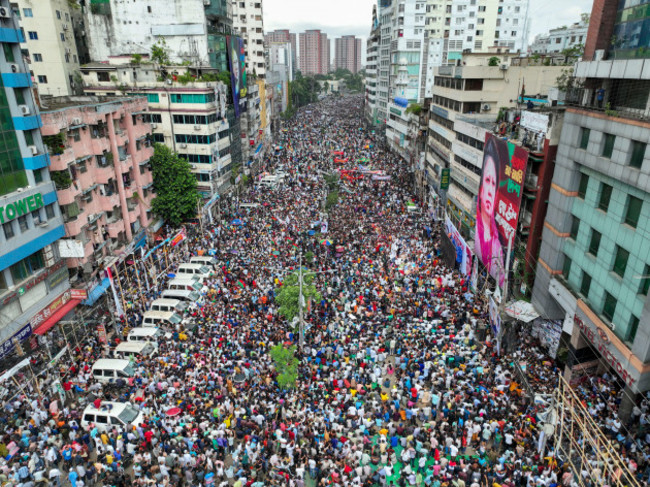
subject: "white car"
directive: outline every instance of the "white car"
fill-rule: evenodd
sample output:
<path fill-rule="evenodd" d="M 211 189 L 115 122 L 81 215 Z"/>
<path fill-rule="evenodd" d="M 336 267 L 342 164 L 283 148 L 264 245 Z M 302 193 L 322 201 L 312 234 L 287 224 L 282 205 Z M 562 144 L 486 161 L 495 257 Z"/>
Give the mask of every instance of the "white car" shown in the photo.
<path fill-rule="evenodd" d="M 144 414 L 129 403 L 125 403 L 106 401 L 102 401 L 98 409 L 92 403 L 85 408 L 82 416 L 81 425 L 85 430 L 89 429 L 91 424 L 94 424 L 98 430 L 103 431 L 116 427 L 120 427 L 124 432 L 129 425 L 139 426 L 144 420 Z"/>

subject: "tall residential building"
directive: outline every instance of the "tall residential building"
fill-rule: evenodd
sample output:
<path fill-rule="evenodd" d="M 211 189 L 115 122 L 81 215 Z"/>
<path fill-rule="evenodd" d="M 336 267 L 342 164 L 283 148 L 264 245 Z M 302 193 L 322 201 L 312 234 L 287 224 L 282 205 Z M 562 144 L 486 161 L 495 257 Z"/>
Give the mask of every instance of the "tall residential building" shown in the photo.
<path fill-rule="evenodd" d="M 15 350 L 20 354 L 17 342 L 25 340 L 34 333 L 43 334 L 81 301 L 72 297 L 65 263 L 60 259 L 57 242 L 65 235 L 64 223 L 57 200 L 56 190 L 47 169 L 50 159 L 39 130 L 42 123 L 32 92 L 31 76 L 23 60 L 20 44 L 25 40 L 17 18 L 12 12 L 9 1 L 0 0 L 2 30 L 0 56 L 0 117 L 3 121 L 0 130 L 0 287 L 0 358 Z M 30 340 L 22 345 L 23 352 L 26 346 L 37 346 L 36 341 Z"/>
<path fill-rule="evenodd" d="M 294 57 L 291 42 L 270 42 L 267 44 L 268 62 L 268 71 L 277 71 L 285 73 L 289 81 L 293 81 L 293 73 L 295 72 L 293 62 Z"/>
<path fill-rule="evenodd" d="M 361 40 L 352 35 L 348 35 L 335 39 L 335 69 L 346 69 L 353 73 L 358 73 L 361 69 L 361 57 L 362 53 L 361 44 Z"/>
<path fill-rule="evenodd" d="M 31 0 L 18 0 L 12 5 L 20 20 L 20 24 L 25 34 L 25 42 L 20 46 L 28 52 L 29 66 L 40 95 L 63 96 L 79 93 L 82 87 L 79 79 L 75 79 L 80 67 L 73 29 L 72 9 L 68 0 L 54 0 L 39 2 Z"/>
<path fill-rule="evenodd" d="M 408 154 L 410 117 L 405 110 L 409 103 L 418 103 L 422 101 L 421 89 L 424 73 L 422 69 L 423 65 L 425 38 L 424 39 L 426 4 L 425 0 L 407 0 L 391 5 L 389 14 L 394 27 L 386 34 L 389 41 L 390 56 L 381 58 L 381 66 L 383 70 L 387 66 L 391 76 L 388 82 L 388 99 L 385 100 L 388 112 L 387 117 L 386 136 L 389 146 L 400 154 L 405 160 L 410 158 Z M 385 37 L 382 33 L 382 47 Z"/>
<path fill-rule="evenodd" d="M 290 33 L 290 31 L 285 29 L 275 29 L 277 30 L 265 33 L 264 37 L 265 47 L 268 48 L 273 42 L 288 42 L 291 44 L 292 54 L 293 76 L 298 69 L 298 52 L 297 37 L 295 33 Z"/>
<path fill-rule="evenodd" d="M 148 99 L 148 113 L 144 115 L 145 121 L 151 124 L 153 141 L 165 144 L 189 162 L 197 179 L 199 190 L 206 199 L 215 194 L 225 194 L 230 188 L 230 178 L 233 161 L 232 152 L 235 140 L 240 141 L 239 129 L 231 135 L 232 108 L 226 102 L 229 96 L 225 84 L 214 81 L 203 81 L 198 77 L 184 84 L 157 81 L 157 72 L 148 64 L 141 65 L 92 63 L 84 66 L 82 70 L 86 94 L 96 96 L 115 96 L 120 94 L 119 86 L 126 87 L 129 94 L 141 94 Z M 186 70 L 186 66 L 169 67 L 172 72 Z"/>
<path fill-rule="evenodd" d="M 330 42 L 328 39 L 327 34 L 323 33 L 319 30 L 309 30 L 299 34 L 299 42 L 300 56 L 299 58 L 300 70 L 303 75 L 328 74 L 330 70 Z"/>
<path fill-rule="evenodd" d="M 554 55 L 560 55 L 564 50 L 584 46 L 587 37 L 587 33 L 589 22 L 589 15 L 583 14 L 580 22 L 575 23 L 570 26 L 565 26 L 550 30 L 547 34 L 540 34 L 536 36 L 529 50 L 531 54 Z"/>
<path fill-rule="evenodd" d="M 458 217 L 458 228 L 469 241 L 472 237 L 475 224 L 476 204 L 482 167 L 482 152 L 486 132 L 492 130 L 503 107 L 516 108 L 525 81 L 525 92 L 546 95 L 556 84 L 556 80 L 566 68 L 562 66 L 546 66 L 542 63 L 515 56 L 500 56 L 498 66 L 489 66 L 490 54 L 464 54 L 459 66 L 437 66 L 434 81 L 434 94 L 431 100 L 428 137 L 427 164 L 427 180 L 434 191 L 440 192 L 440 178 L 443 169 L 450 169 L 450 182 L 445 194 L 447 201 L 443 202 L 449 211 Z M 467 129 L 468 124 L 479 125 L 478 129 Z"/>
<path fill-rule="evenodd" d="M 365 90 L 366 94 L 365 99 L 365 117 L 368 123 L 375 124 L 379 123 L 377 115 L 377 78 L 378 68 L 379 46 L 380 34 L 379 23 L 377 13 L 377 6 L 373 4 L 372 26 L 370 34 L 367 40 L 366 51 L 366 63 L 365 67 L 366 77 Z"/>
<path fill-rule="evenodd" d="M 266 71 L 264 48 L 264 34 L 263 17 L 262 0 L 250 1 L 246 1 L 232 0 L 233 26 L 234 30 L 240 33 L 244 41 L 244 45 L 246 52 L 246 68 L 249 73 L 254 74 L 263 79 Z"/>
<path fill-rule="evenodd" d="M 211 50 L 215 48 L 210 41 L 208 34 L 230 34 L 232 29 L 232 9 L 231 0 L 154 0 L 131 2 L 123 2 L 100 0 L 88 0 L 82 8 L 84 13 L 84 27 L 91 61 L 105 61 L 111 57 L 120 56 L 129 56 L 136 53 L 149 54 L 153 45 L 163 41 L 172 62 L 188 61 L 194 65 L 208 65 L 211 59 Z"/>
<path fill-rule="evenodd" d="M 128 98 L 116 98 L 77 96 L 48 99 L 47 111 L 42 112 L 43 124 L 41 131 L 48 142 L 51 157 L 50 172 L 52 179 L 56 182 L 58 202 L 64 215 L 66 238 L 59 241 L 60 251 L 66 259 L 68 269 L 75 270 L 79 277 L 87 277 L 92 271 L 123 250 L 128 243 L 141 241 L 145 236 L 145 231 L 152 222 L 151 203 L 154 195 L 152 173 L 149 160 L 153 154 L 150 125 L 146 120 L 147 101 L 146 97 Z"/>
<path fill-rule="evenodd" d="M 567 107 L 557 157 L 533 294 L 533 304 L 548 318 L 562 321 L 570 343 L 565 376 L 574 383 L 579 383 L 595 371 L 618 376 L 626 386 L 620 414 L 626 418 L 640 393 L 650 390 L 650 237 L 650 155 L 647 148 L 650 143 L 649 103 L 650 71 L 642 68 L 650 61 L 650 44 L 646 36 L 628 36 L 640 25 L 645 25 L 650 17 L 645 5 L 638 6 L 637 2 L 596 0 L 593 5 L 583 61 L 576 64 L 575 73 L 579 88 L 568 91 L 565 103 Z"/>

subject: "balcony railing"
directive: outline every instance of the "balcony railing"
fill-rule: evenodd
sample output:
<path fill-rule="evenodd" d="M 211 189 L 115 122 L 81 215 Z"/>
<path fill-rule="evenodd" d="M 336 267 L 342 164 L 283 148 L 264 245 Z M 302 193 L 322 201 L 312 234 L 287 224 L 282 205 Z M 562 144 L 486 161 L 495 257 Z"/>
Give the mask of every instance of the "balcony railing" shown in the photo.
<path fill-rule="evenodd" d="M 623 101 L 612 99 L 607 99 L 606 95 L 602 101 L 598 100 L 597 90 L 582 88 L 574 88 L 567 91 L 565 101 L 565 106 L 585 109 L 600 112 L 608 116 L 633 119 L 636 120 L 650 120 L 650 109 L 646 106 L 640 108 L 625 106 Z"/>

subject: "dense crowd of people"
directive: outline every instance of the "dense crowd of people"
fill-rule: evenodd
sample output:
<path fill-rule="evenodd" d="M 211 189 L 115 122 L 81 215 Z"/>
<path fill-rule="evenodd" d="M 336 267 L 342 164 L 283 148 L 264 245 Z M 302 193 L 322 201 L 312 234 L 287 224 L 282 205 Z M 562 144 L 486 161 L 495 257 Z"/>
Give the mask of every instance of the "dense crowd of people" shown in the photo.
<path fill-rule="evenodd" d="M 493 487 L 577 485 L 573 472 L 553 450 L 552 440 L 540 449 L 540 410 L 523 387 L 512 363 L 526 361 L 530 386 L 539 392 L 552 392 L 559 370 L 529 336 L 513 356 L 498 356 L 485 333 L 487 315 L 484 297 L 472 294 L 466 277 L 445 266 L 440 255 L 440 230 L 410 193 L 411 178 L 404 162 L 384 149 L 382 139 L 364 125 L 359 97 L 326 100 L 302 110 L 278 133 L 277 148 L 264 162 L 270 174 L 281 168 L 288 176 L 277 190 L 254 185 L 231 207 L 222 208 L 221 221 L 188 227 L 186 241 L 153 257 L 170 264 L 167 274 L 196 254 L 214 255 L 219 264 L 204 284 L 200 301 L 189 306 L 182 324 L 160 343 L 154 355 L 134 361 L 135 375 L 123 388 L 105 387 L 92 377 L 91 366 L 140 321 L 148 305 L 165 288 L 165 277 L 151 281 L 144 297 L 131 278 L 120 285 L 127 305 L 124 326 L 112 332 L 106 345 L 94 334 L 69 349 L 50 372 L 6 395 L 3 403 L 0 481 L 15 485 L 134 486 L 376 486 Z M 632 420 L 624 426 L 615 416 L 622 392 L 610 375 L 581 384 L 578 391 L 639 477 L 648 480 L 647 400 L 635 407 Z M 275 299 L 284 280 L 302 264 L 321 296 L 305 304 L 305 346 L 296 352 L 299 363 L 295 385 L 282 388 L 277 383 L 278 370 L 268 351 L 279 343 L 289 348 L 300 340 L 294 323 L 284 318 Z M 132 402 L 144 415 L 144 421 L 126 429 L 116 426 L 104 431 L 96 426 L 80 427 L 84 405 L 107 399 Z M 593 485 L 604 485 L 601 465 L 594 462 L 582 475 Z M 52 384 L 60 376 L 64 402 Z M 330 192 L 338 192 L 338 200 L 326 205 Z M 334 184 L 328 174 L 343 174 Z"/>

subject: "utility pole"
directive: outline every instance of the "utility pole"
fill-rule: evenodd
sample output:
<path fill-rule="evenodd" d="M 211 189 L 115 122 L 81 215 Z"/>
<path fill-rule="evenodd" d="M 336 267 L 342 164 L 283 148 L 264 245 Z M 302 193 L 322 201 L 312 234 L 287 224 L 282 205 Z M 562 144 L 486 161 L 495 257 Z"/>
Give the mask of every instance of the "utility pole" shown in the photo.
<path fill-rule="evenodd" d="M 301 251 L 299 262 L 299 346 L 302 353 L 304 344 L 304 331 L 303 308 L 303 296 L 302 263 L 302 253 Z"/>
<path fill-rule="evenodd" d="M 505 271 L 503 291 L 499 305 L 498 311 L 499 319 L 503 314 L 507 298 L 509 278 L 508 276 L 509 272 L 510 264 L 510 254 L 511 254 L 514 237 L 514 231 L 508 241 L 507 252 L 505 258 Z M 498 351 L 499 349 L 499 356 L 501 353 L 501 348 L 504 332 L 504 325 L 502 319 L 499 329 L 497 341 Z M 498 281 L 497 284 L 498 287 Z"/>

